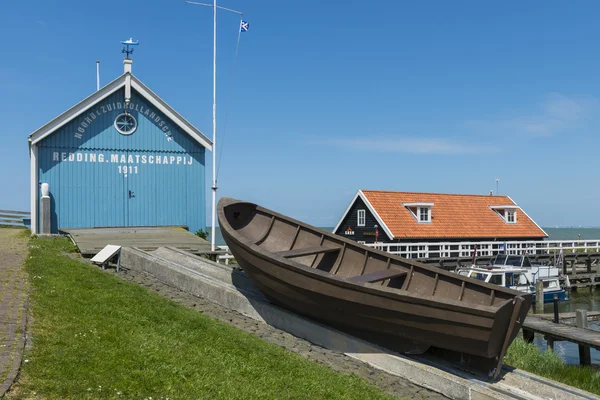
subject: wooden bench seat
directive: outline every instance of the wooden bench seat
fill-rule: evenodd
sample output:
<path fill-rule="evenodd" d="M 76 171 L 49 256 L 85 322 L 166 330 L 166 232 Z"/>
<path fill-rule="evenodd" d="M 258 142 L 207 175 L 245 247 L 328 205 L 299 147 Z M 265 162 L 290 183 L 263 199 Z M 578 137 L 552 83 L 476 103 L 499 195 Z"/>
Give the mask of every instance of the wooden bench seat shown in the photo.
<path fill-rule="evenodd" d="M 274 253 L 281 256 L 285 258 L 290 258 L 299 257 L 318 254 L 324 253 L 335 252 L 340 251 L 341 247 L 335 247 L 313 246 L 315 247 L 300 248 L 287 251 L 283 251 Z"/>
<path fill-rule="evenodd" d="M 357 283 L 372 283 L 406 275 L 407 271 L 396 269 L 385 269 L 362 275 L 347 278 L 350 282 Z"/>

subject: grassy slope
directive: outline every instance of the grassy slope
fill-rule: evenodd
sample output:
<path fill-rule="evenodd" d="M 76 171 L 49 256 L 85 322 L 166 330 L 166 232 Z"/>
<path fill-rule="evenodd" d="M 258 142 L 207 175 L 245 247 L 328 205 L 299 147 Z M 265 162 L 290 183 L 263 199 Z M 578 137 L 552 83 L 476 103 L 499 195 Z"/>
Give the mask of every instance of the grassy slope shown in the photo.
<path fill-rule="evenodd" d="M 529 344 L 519 337 L 511 345 L 508 350 L 504 363 L 513 367 L 528 371 L 541 376 L 595 393 L 600 395 L 600 373 L 596 370 L 590 367 L 583 367 L 565 364 L 559 356 L 551 351 L 543 352 L 533 343 Z"/>
<path fill-rule="evenodd" d="M 23 357 L 29 360 L 23 367 L 16 397 L 31 397 L 34 391 L 43 398 L 195 398 L 346 398 L 350 399 L 385 398 L 384 394 L 358 377 L 339 374 L 236 329 L 169 301 L 138 286 L 124 282 L 95 268 L 61 256 L 59 252 L 72 250 L 70 242 L 63 240 L 33 240 L 27 266 L 32 286 L 30 309 L 34 319 L 32 324 L 33 346 Z"/>

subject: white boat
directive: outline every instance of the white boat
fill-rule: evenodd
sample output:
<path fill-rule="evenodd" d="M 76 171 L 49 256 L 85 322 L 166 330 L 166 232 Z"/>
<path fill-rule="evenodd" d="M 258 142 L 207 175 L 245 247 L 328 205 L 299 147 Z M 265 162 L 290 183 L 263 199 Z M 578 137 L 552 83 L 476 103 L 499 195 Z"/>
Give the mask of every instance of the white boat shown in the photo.
<path fill-rule="evenodd" d="M 533 264 L 527 255 L 515 255 L 497 254 L 490 264 L 485 267 L 490 266 L 494 268 L 520 268 L 527 269 L 533 284 L 539 278 L 545 278 L 562 277 L 558 267 L 538 264 Z"/>
<path fill-rule="evenodd" d="M 534 295 L 534 303 L 536 300 L 536 282 L 539 280 L 543 282 L 544 303 L 548 303 L 553 301 L 556 294 L 559 301 L 569 300 L 567 290 L 560 285 L 561 277 L 557 276 L 541 277 L 536 274 L 532 274 L 531 268 L 522 268 L 511 266 L 501 265 L 503 266 L 493 266 L 477 267 L 473 266 L 464 268 L 460 268 L 456 270 L 458 274 L 476 279 L 489 283 L 508 288 L 513 289 L 526 293 L 530 293 Z"/>

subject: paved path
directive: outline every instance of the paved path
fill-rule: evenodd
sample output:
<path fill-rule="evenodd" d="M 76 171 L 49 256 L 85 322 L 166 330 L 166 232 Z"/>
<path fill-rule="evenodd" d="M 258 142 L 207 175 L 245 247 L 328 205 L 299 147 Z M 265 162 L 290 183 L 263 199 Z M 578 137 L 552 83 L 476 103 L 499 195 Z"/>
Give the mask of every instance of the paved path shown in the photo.
<path fill-rule="evenodd" d="M 23 237 L 21 229 L 0 229 L 0 398 L 4 395 L 16 377 L 20 366 L 25 342 L 25 331 L 28 283 L 23 264 L 27 253 L 27 239 Z"/>

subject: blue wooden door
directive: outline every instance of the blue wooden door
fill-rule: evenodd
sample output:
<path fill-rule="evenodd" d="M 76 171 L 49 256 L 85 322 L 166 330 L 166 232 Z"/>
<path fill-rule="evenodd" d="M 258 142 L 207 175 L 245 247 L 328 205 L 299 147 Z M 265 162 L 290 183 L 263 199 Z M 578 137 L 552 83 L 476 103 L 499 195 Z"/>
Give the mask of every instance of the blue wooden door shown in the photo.
<path fill-rule="evenodd" d="M 123 165 L 121 169 L 127 180 L 127 220 L 129 226 L 187 226 L 187 188 L 186 181 L 187 171 L 184 162 L 185 156 L 181 154 L 161 152 L 152 153 L 140 152 L 130 152 L 127 159 L 134 162 Z"/>

